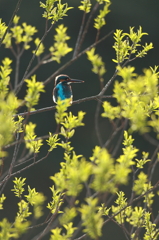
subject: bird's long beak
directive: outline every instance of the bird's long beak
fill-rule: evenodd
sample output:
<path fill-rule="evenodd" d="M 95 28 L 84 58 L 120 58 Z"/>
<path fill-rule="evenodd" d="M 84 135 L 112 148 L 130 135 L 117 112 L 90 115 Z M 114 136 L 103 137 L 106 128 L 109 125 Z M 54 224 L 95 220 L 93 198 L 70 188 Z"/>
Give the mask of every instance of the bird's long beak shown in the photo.
<path fill-rule="evenodd" d="M 71 79 L 67 82 L 74 83 L 83 83 L 84 81 L 83 80 Z"/>

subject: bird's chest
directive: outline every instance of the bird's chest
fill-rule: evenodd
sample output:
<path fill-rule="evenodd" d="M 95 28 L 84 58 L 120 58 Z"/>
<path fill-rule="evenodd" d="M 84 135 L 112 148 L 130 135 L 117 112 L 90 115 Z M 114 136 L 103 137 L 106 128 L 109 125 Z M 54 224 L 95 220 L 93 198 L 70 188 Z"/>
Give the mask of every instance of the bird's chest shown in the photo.
<path fill-rule="evenodd" d="M 71 86 L 66 84 L 58 84 L 57 89 L 57 97 L 58 97 L 62 100 L 66 99 L 67 98 L 71 98 L 72 97 L 72 93 Z"/>

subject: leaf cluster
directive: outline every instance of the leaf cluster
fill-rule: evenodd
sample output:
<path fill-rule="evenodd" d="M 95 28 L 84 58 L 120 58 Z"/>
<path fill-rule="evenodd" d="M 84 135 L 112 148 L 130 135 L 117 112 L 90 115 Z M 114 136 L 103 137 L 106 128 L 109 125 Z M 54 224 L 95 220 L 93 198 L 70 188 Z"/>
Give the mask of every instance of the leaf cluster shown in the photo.
<path fill-rule="evenodd" d="M 92 4 L 91 4 L 90 0 L 85 0 L 81 1 L 81 4 L 78 8 L 86 13 L 89 13 L 91 9 Z"/>
<path fill-rule="evenodd" d="M 16 44 L 24 43 L 23 44 L 23 48 L 26 50 L 28 50 L 30 47 L 29 43 L 33 40 L 33 36 L 37 31 L 37 30 L 34 26 L 28 25 L 24 22 L 21 26 L 20 23 L 18 26 L 19 18 L 18 16 L 15 16 L 13 20 L 13 27 L 11 27 L 9 32 L 7 33 L 5 38 L 3 42 L 6 48 L 10 48 L 12 45 L 12 39 L 14 40 Z M 3 28 L 2 30 L 2 26 L 0 26 L 1 31 L 5 29 Z M 6 23 L 3 23 L 3 27 L 5 24 Z"/>
<path fill-rule="evenodd" d="M 40 149 L 41 146 L 43 145 L 42 140 L 43 139 L 37 139 L 37 134 L 36 136 L 34 130 L 36 126 L 36 124 L 34 124 L 31 122 L 29 123 L 25 126 L 25 134 L 24 138 L 26 146 L 26 148 L 28 148 L 31 152 L 36 153 L 38 153 Z"/>
<path fill-rule="evenodd" d="M 31 108 L 36 105 L 37 105 L 38 102 L 40 97 L 40 92 L 44 92 L 45 90 L 44 91 L 44 86 L 42 82 L 40 82 L 36 81 L 36 75 L 34 75 L 31 77 L 31 81 L 30 79 L 26 79 L 25 81 L 27 84 L 28 90 L 27 88 L 27 93 L 25 97 L 26 105 L 28 107 L 29 111 L 34 109 Z"/>
<path fill-rule="evenodd" d="M 29 185 L 28 188 L 28 195 L 23 196 L 24 191 L 25 191 L 24 187 L 26 178 L 20 178 L 22 177 L 19 178 L 15 178 L 15 180 L 13 180 L 14 184 L 14 188 L 11 190 L 14 192 L 15 196 L 19 198 L 18 206 L 18 210 L 17 215 L 15 218 L 14 223 L 9 223 L 9 221 L 5 218 L 0 222 L 0 226 L 2 230 L 0 233 L 0 239 L 4 239 L 5 240 L 13 238 L 16 239 L 26 232 L 30 224 L 29 219 L 28 221 L 29 216 L 33 213 L 30 210 L 30 208 L 31 204 L 34 208 L 34 216 L 36 219 L 40 218 L 43 214 L 42 210 L 42 206 L 45 200 L 44 194 L 36 192 L 35 188 L 31 189 Z M 1 198 L 1 204 L 5 199 L 4 195 Z M 25 197 L 25 200 L 22 198 Z"/>
<path fill-rule="evenodd" d="M 98 55 L 100 54 L 95 54 L 95 48 L 92 48 L 92 49 L 86 52 L 88 60 L 92 63 L 93 66 L 92 71 L 93 72 L 99 76 L 101 82 L 102 80 L 103 82 L 103 78 L 102 78 L 106 71 L 105 67 L 105 63 L 102 60 L 101 56 Z"/>
<path fill-rule="evenodd" d="M 57 62 L 60 63 L 61 57 L 65 56 L 68 53 L 72 51 L 72 48 L 68 47 L 67 43 L 65 42 L 71 38 L 66 34 L 67 28 L 66 26 L 65 28 L 63 24 L 62 24 L 58 26 L 59 27 L 54 30 L 56 30 L 56 34 L 54 36 L 55 43 L 49 48 L 49 50 L 51 54 L 51 58 L 52 60 Z"/>
<path fill-rule="evenodd" d="M 44 8 L 45 10 L 42 16 L 48 20 L 51 20 L 52 25 L 53 24 L 60 20 L 61 18 L 62 20 L 64 16 L 67 16 L 67 14 L 66 14 L 68 10 L 72 9 L 72 7 L 68 7 L 68 4 L 66 3 L 62 4 L 61 1 L 62 0 L 46 0 L 46 3 L 40 2 L 40 7 Z M 57 1 L 57 5 L 56 3 Z"/>
<path fill-rule="evenodd" d="M 105 25 L 106 25 L 105 17 L 106 17 L 109 12 L 110 12 L 109 7 L 111 3 L 110 2 L 106 2 L 102 10 L 100 10 L 100 12 L 98 16 L 94 19 L 95 23 L 94 22 L 94 27 L 99 30 L 100 29 Z"/>
<path fill-rule="evenodd" d="M 118 105 L 113 107 L 108 101 L 103 103 L 104 112 L 102 114 L 103 117 L 107 117 L 111 119 L 120 118 L 124 117 L 130 120 L 130 129 L 133 133 L 133 131 L 148 132 L 152 126 L 158 134 L 158 128 L 156 128 L 158 123 L 158 110 L 157 112 L 158 106 L 158 76 L 149 69 L 145 69 L 143 75 L 138 75 L 134 72 L 135 68 L 129 66 L 124 68 L 118 67 L 118 75 L 122 77 L 122 81 L 116 81 L 114 87 L 114 92 L 113 96 L 116 98 Z"/>
<path fill-rule="evenodd" d="M 143 45 L 140 43 L 144 35 L 148 35 L 146 34 L 148 33 L 142 32 L 142 27 L 140 26 L 137 32 L 134 31 L 134 27 L 130 27 L 130 33 L 123 33 L 123 31 L 119 29 L 118 28 L 114 34 L 115 44 L 114 42 L 113 48 L 114 48 L 116 53 L 116 57 L 113 61 L 118 64 L 122 64 L 125 60 L 129 60 L 130 62 L 131 57 L 135 58 L 144 57 L 147 53 L 147 52 L 153 48 L 153 44 L 151 43 Z"/>

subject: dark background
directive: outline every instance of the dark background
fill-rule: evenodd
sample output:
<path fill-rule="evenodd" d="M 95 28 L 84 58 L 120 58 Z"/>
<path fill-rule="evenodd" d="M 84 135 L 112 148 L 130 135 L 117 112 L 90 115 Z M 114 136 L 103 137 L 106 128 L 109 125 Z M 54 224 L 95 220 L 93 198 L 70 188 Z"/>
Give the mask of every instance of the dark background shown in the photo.
<path fill-rule="evenodd" d="M 159 41 L 159 33 L 158 29 L 159 15 L 159 1 L 151 0 L 112 0 L 112 4 L 110 7 L 111 12 L 106 16 L 107 25 L 101 31 L 100 37 L 104 36 L 112 30 L 121 29 L 126 32 L 129 32 L 129 27 L 134 26 L 136 31 L 141 24 L 144 32 L 146 32 L 150 35 L 143 37 L 143 42 L 153 42 L 154 47 L 145 58 L 138 59 L 130 64 L 134 65 L 137 73 L 141 74 L 143 69 L 151 66 L 158 65 Z M 94 119 L 97 101 L 88 101 L 71 107 L 70 109 L 75 115 L 81 110 L 87 113 L 84 119 L 85 126 L 77 129 L 75 135 L 72 139 L 72 144 L 75 150 L 76 154 L 83 154 L 87 159 L 91 156 L 93 147 L 99 144 L 96 136 Z M 42 192 L 48 197 L 47 201 L 50 201 L 50 191 L 48 187 L 52 185 L 52 181 L 48 178 L 60 169 L 60 163 L 63 159 L 63 152 L 61 148 L 53 151 L 47 159 L 22 173 L 21 177 L 27 177 L 27 183 L 31 188 L 35 187 L 37 191 Z M 94 95 L 98 93 L 100 89 L 99 81 L 95 74 L 91 72 L 92 65 L 87 59 L 86 55 L 84 55 L 70 66 L 62 72 L 73 78 L 84 80 L 84 84 L 73 84 L 74 100 Z M 17 15 L 21 16 L 20 23 L 25 22 L 37 27 L 38 31 L 35 36 L 41 38 L 44 32 L 45 24 L 45 19 L 42 17 L 43 9 L 39 7 L 39 0 L 32 1 L 28 0 L 23 0 Z M 62 23 L 69 28 L 67 32 L 71 38 L 68 42 L 68 46 L 74 48 L 83 14 L 78 8 L 80 1 L 74 0 L 69 0 L 67 3 L 75 8 L 68 11 L 68 17 L 64 17 L 64 19 L 58 22 L 55 27 Z M 115 53 L 112 47 L 114 42 L 112 34 L 109 38 L 97 46 L 96 53 L 101 54 L 106 66 L 107 71 L 104 77 L 105 84 L 115 72 L 115 63 L 112 62 L 112 58 L 115 58 Z M 55 131 L 56 125 L 54 118 L 55 111 L 50 111 L 31 116 L 29 120 L 37 124 L 36 131 L 37 136 L 42 136 Z M 52 62 L 43 66 L 36 72 L 38 81 L 44 81 L 54 72 L 71 58 L 73 53 L 72 52 L 63 58 L 60 65 L 55 62 Z M 16 200 L 13 193 L 9 190 L 14 187 L 11 181 L 6 185 L 5 193 L 8 198 L 5 202 L 7 209 L 2 217 L 6 217 L 12 222 L 15 213 L 13 207 L 16 203 L 17 199 Z M 16 5 L 17 1 L 13 0 L 0 0 L 0 18 L 8 24 L 10 18 Z M 45 88 L 46 92 L 41 94 L 40 102 L 36 108 L 48 107 L 53 105 L 52 98 L 52 90 L 54 83 L 52 80 Z M 121 230 L 110 224 L 109 228 L 104 229 L 108 240 L 115 239 L 124 239 Z M 104 142 L 108 139 L 110 132 L 110 125 L 106 119 L 100 118 L 99 123 L 103 141 Z M 95 41 L 96 31 L 93 27 L 94 22 L 92 22 L 81 50 L 83 50 Z M 20 79 L 21 79 L 32 55 L 30 49 L 24 53 L 20 67 Z M 145 151 L 149 150 L 151 155 L 155 149 L 142 139 L 142 137 L 137 135 L 136 146 Z M 54 28 L 48 35 L 44 42 L 45 46 L 45 53 L 48 53 L 48 49 L 53 42 L 53 37 L 55 30 Z M 14 61 L 14 57 L 9 50 L 1 47 L 0 54 L 0 62 L 5 57 L 10 57 Z M 44 146 L 38 158 L 45 157 L 48 147 Z M 19 94 L 19 98 L 24 98 L 26 91 L 24 86 Z M 10 155 L 6 162 L 6 167 L 9 162 L 12 153 Z M 107 92 L 108 95 L 112 93 L 112 87 Z M 11 81 L 14 82 L 14 69 Z M 37 63 L 35 59 L 33 66 Z M 11 200 L 13 204 L 9 204 Z M 92 1 L 93 5 L 96 2 Z M 11 65 L 14 67 L 14 63 Z"/>

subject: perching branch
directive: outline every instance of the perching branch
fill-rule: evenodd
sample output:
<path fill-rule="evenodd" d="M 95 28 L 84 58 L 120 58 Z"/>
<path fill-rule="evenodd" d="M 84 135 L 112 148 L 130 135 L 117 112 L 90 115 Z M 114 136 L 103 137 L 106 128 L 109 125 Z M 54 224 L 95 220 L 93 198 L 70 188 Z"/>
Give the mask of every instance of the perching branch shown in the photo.
<path fill-rule="evenodd" d="M 24 116 L 28 114 L 33 115 L 35 114 L 44 112 L 49 111 L 56 109 L 56 105 L 53 106 L 44 108 L 38 109 L 34 111 L 29 112 L 25 112 L 14 115 L 13 117 L 22 116 Z M 98 100 L 99 94 L 94 96 L 84 98 L 74 101 L 73 101 L 72 105 L 78 104 L 82 102 L 93 100 Z M 110 96 L 103 96 L 103 98 L 112 98 L 111 94 Z"/>

